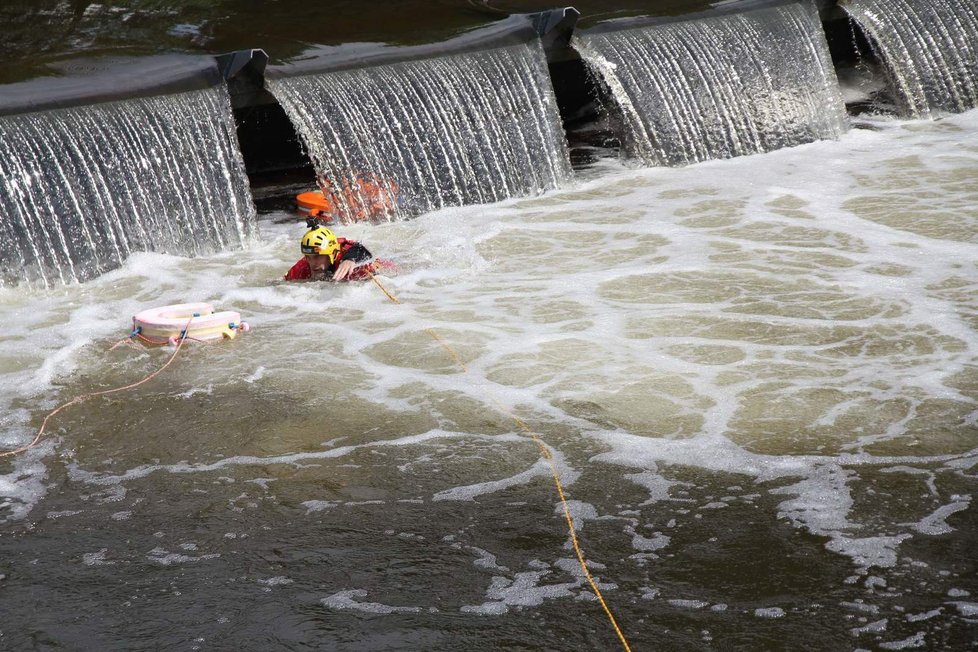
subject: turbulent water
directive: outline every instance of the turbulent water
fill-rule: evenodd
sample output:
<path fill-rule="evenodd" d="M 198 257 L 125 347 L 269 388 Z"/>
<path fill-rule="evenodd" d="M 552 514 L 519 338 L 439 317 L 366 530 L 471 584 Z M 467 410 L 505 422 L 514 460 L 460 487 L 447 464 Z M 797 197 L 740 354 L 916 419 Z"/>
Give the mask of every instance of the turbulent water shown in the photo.
<path fill-rule="evenodd" d="M 297 127 L 319 176 L 330 189 L 357 188 L 358 179 L 375 180 L 384 193 L 396 195 L 398 201 L 379 206 L 374 217 L 393 218 L 414 215 L 448 206 L 492 202 L 507 198 L 532 195 L 557 187 L 571 176 L 570 163 L 542 47 L 537 43 L 368 68 L 268 81 L 268 85 Z M 346 221 L 358 219 L 357 210 L 371 203 L 370 192 L 355 192 L 350 199 L 337 192 L 337 214 Z"/>
<path fill-rule="evenodd" d="M 134 251 L 153 251 L 184 255 L 210 253 L 243 245 L 254 222 L 254 210 L 225 86 L 214 89 L 18 115 L 0 118 L 0 285 L 13 285 L 23 280 L 43 286 L 90 279 L 120 265 Z"/>
<path fill-rule="evenodd" d="M 818 16 L 813 4 L 792 3 L 784 6 L 708 18 L 575 36 L 576 48 L 608 87 L 626 153 L 651 165 L 677 165 L 758 153 L 838 136 L 847 128 L 845 109 Z"/>
<path fill-rule="evenodd" d="M 868 36 L 877 56 L 885 65 L 896 101 L 905 116 L 926 117 L 944 112 L 962 112 L 978 106 L 978 49 L 978 0 L 846 0 L 841 4 Z"/>
<path fill-rule="evenodd" d="M 978 404 L 978 112 L 934 122 L 876 120 L 833 141 L 681 168 L 632 170 L 607 162 L 543 197 L 432 212 L 414 220 L 341 229 L 401 267 L 378 280 L 400 303 L 392 303 L 376 284 L 277 283 L 298 254 L 296 216 L 273 211 L 260 216 L 260 231 L 248 250 L 194 259 L 144 253 L 90 283 L 49 290 L 0 289 L 1 444 L 7 449 L 30 441 L 48 411 L 80 394 L 134 382 L 161 366 L 173 350 L 111 346 L 129 333 L 129 315 L 145 307 L 198 299 L 241 312 L 253 330 L 221 345 L 188 344 L 160 376 L 133 390 L 72 405 L 52 419 L 39 446 L 0 465 L 2 646 L 8 649 L 555 649 L 616 649 L 618 637 L 581 577 L 546 463 L 518 419 L 547 443 L 565 488 L 585 556 L 632 649 L 963 649 L 973 645 L 978 611 L 974 508 Z"/>

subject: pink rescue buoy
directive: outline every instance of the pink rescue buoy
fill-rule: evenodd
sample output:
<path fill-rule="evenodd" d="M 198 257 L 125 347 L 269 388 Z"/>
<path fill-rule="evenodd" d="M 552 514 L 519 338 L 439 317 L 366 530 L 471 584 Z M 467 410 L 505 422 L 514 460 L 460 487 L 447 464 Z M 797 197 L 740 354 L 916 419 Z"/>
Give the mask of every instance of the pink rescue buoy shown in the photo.
<path fill-rule="evenodd" d="M 239 330 L 247 332 L 251 327 L 241 321 L 239 312 L 229 311 L 215 312 L 211 304 L 203 302 L 177 304 L 144 310 L 133 316 L 133 336 L 149 343 L 176 345 L 183 338 L 199 340 L 233 339 Z"/>

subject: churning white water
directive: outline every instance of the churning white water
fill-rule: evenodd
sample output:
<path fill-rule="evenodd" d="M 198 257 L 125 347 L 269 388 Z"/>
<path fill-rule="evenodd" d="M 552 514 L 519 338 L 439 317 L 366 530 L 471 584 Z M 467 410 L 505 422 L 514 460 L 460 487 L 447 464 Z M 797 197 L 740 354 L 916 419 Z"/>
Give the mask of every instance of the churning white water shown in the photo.
<path fill-rule="evenodd" d="M 623 143 L 630 156 L 652 165 L 683 165 L 707 160 L 760 153 L 818 140 L 836 138 L 847 129 L 846 114 L 819 17 L 813 3 L 792 3 L 727 15 L 575 36 L 576 47 L 608 88 L 623 128 Z"/>
<path fill-rule="evenodd" d="M 930 117 L 932 113 L 965 111 L 978 106 L 978 86 L 974 81 L 978 66 L 978 53 L 974 47 L 978 36 L 978 3 L 974 0 L 846 0 L 841 4 L 866 34 L 877 57 L 883 62 L 898 105 L 905 116 Z"/>
<path fill-rule="evenodd" d="M 834 141 L 682 168 L 628 169 L 608 161 L 542 197 L 433 212 L 409 221 L 339 228 L 402 269 L 379 280 L 401 303 L 392 303 L 376 284 L 277 283 L 298 254 L 299 221 L 278 213 L 261 216 L 260 234 L 247 251 L 193 259 L 146 253 L 90 283 L 53 290 L 0 289 L 1 443 L 6 449 L 30 441 L 44 412 L 82 392 L 130 383 L 162 365 L 169 351 L 109 346 L 129 333 L 129 315 L 145 307 L 198 299 L 241 312 L 254 330 L 222 345 L 187 345 L 164 375 L 129 393 L 68 408 L 37 447 L 0 467 L 0 508 L 14 537 L 4 572 L 8 591 L 69 576 L 86 577 L 90 598 L 117 625 L 140 623 L 122 640 L 90 626 L 91 641 L 160 641 L 161 635 L 174 644 L 194 640 L 249 646 L 293 645 L 492 649 L 504 644 L 552 646 L 578 635 L 585 647 L 611 648 L 617 641 L 575 565 L 546 465 L 512 417 L 524 420 L 553 452 L 588 560 L 623 629 L 638 649 L 685 644 L 763 649 L 772 646 L 913 648 L 966 645 L 978 610 L 969 527 L 978 454 L 978 113 L 973 111 L 933 122 L 869 121 Z M 29 622 L 29 599 L 11 611 L 13 622 Z M 469 371 L 462 372 L 438 340 L 448 343 Z"/>
<path fill-rule="evenodd" d="M 396 194 L 399 202 L 377 210 L 386 218 L 402 218 L 449 206 L 494 202 L 511 197 L 535 195 L 563 184 L 571 175 L 570 162 L 542 45 L 535 43 L 329 73 L 271 80 L 267 84 L 296 126 L 319 176 L 331 189 L 356 188 L 358 179 L 374 180 L 384 191 Z M 339 192 L 337 214 L 347 221 L 356 219 L 356 206 L 370 201 L 362 195 L 350 201 Z"/>
<path fill-rule="evenodd" d="M 0 285 L 14 285 L 24 281 L 44 286 L 88 280 L 118 266 L 135 251 L 153 251 L 184 255 L 203 254 L 244 245 L 255 215 L 243 162 L 235 137 L 235 129 L 227 88 L 221 87 L 169 95 L 0 117 L 0 205 L 6 213 L 0 223 Z"/>

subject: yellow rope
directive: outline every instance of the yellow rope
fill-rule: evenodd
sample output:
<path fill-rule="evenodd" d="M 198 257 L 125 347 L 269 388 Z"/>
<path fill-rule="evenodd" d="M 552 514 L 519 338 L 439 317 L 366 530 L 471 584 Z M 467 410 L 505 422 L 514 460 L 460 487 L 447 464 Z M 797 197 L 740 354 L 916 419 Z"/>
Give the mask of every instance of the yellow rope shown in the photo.
<path fill-rule="evenodd" d="M 561 502 L 574 550 L 585 577 L 600 603 L 611 624 L 619 638 L 626 652 L 631 652 L 630 646 L 611 610 L 603 596 L 588 568 L 576 534 L 573 518 L 570 512 L 566 496 L 550 451 L 542 440 L 527 424 L 493 397 L 493 400 L 498 410 L 512 419 L 524 433 L 531 437 L 538 447 L 542 455 L 546 459 L 557 491 Z M 443 347 L 462 371 L 469 374 L 469 371 L 454 349 L 437 334 L 433 329 L 428 328 L 424 331 Z M 388 291 L 374 275 L 370 273 L 370 277 L 394 304 L 402 303 Z"/>
<path fill-rule="evenodd" d="M 369 276 L 374 282 L 384 293 L 392 302 L 396 304 L 400 304 L 400 301 L 389 292 L 380 282 L 376 277 L 376 276 L 368 271 Z"/>

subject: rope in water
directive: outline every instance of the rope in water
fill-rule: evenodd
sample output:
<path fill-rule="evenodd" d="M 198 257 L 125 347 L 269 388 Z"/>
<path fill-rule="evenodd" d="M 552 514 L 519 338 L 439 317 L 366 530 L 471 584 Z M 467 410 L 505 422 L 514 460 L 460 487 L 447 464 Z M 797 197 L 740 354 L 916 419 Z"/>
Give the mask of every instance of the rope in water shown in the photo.
<path fill-rule="evenodd" d="M 123 386 L 80 395 L 56 408 L 45 416 L 39 429 L 33 440 L 29 444 L 13 450 L 0 452 L 0 458 L 12 456 L 25 452 L 35 446 L 41 439 L 46 429 L 49 420 L 63 410 L 73 405 L 79 404 L 91 398 L 102 396 L 127 390 L 140 386 L 157 376 L 173 362 L 187 338 L 187 333 L 194 317 L 190 317 L 172 354 L 166 362 L 158 369 L 139 381 Z M 118 344 L 112 346 L 113 350 Z"/>
<path fill-rule="evenodd" d="M 612 626 L 626 651 L 631 652 L 631 647 L 592 575 L 589 570 L 578 540 L 574 523 L 567 500 L 566 495 L 551 453 L 538 434 L 531 429 L 526 423 L 494 398 L 490 396 L 499 411 L 511 418 L 525 434 L 535 442 L 548 465 L 555 486 L 560 499 L 574 551 L 587 581 L 600 603 Z M 432 329 L 426 327 L 425 332 L 446 350 L 457 366 L 465 373 L 471 373 L 455 350 Z M 371 273 L 370 277 L 391 301 L 396 304 L 402 303 Z"/>
<path fill-rule="evenodd" d="M 531 437 L 538 447 L 541 454 L 547 462 L 562 505 L 564 515 L 575 553 L 587 581 L 597 598 L 626 651 L 631 652 L 630 646 L 626 638 L 592 575 L 589 570 L 578 540 L 574 523 L 563 487 L 551 453 L 540 437 L 521 419 L 493 398 L 498 410 L 512 419 L 524 433 Z M 79 404 L 91 398 L 107 395 L 135 388 L 151 380 L 164 371 L 176 358 L 186 340 L 192 316 L 184 328 L 172 354 L 160 368 L 138 381 L 124 386 L 79 395 L 58 407 L 45 416 L 37 433 L 30 443 L 17 449 L 0 452 L 0 458 L 12 456 L 25 452 L 38 444 L 46 430 L 49 420 L 62 411 L 73 405 Z M 445 349 L 458 367 L 465 373 L 471 373 L 455 350 L 432 329 L 428 328 L 424 331 Z M 371 273 L 370 277 L 391 301 L 396 304 L 402 303 Z"/>

